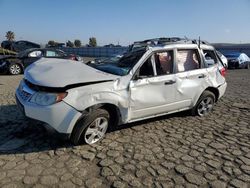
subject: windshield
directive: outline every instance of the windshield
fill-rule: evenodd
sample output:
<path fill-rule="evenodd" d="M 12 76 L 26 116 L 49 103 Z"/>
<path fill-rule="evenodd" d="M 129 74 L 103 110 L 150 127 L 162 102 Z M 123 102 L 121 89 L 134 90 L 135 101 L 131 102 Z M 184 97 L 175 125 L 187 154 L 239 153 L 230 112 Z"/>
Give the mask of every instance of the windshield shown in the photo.
<path fill-rule="evenodd" d="M 111 73 L 111 74 L 123 76 L 128 74 L 129 72 L 133 67 L 139 60 L 145 52 L 145 50 L 141 50 L 141 51 L 132 52 L 125 54 L 124 55 L 124 56 L 117 61 L 115 62 L 111 62 L 96 64 L 97 63 L 91 64 L 89 65 L 95 68 L 104 72 Z"/>

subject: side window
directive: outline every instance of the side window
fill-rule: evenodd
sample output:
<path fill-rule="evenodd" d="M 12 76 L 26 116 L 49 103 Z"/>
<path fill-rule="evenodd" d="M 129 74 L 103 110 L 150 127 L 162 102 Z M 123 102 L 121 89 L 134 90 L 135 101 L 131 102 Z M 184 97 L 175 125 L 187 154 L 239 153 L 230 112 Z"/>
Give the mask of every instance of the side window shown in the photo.
<path fill-rule="evenodd" d="M 139 71 L 139 77 L 143 78 L 146 77 L 150 77 L 154 76 L 154 73 L 152 65 L 151 56 L 149 59 L 148 57 L 148 61 L 147 59 L 140 68 Z"/>
<path fill-rule="evenodd" d="M 172 74 L 173 72 L 173 51 L 166 51 L 157 53 L 154 55 L 155 59 L 155 63 L 157 75 L 161 75 Z"/>
<path fill-rule="evenodd" d="M 28 57 L 41 57 L 42 56 L 42 52 L 40 51 L 34 51 L 30 53 L 29 52 Z"/>
<path fill-rule="evenodd" d="M 56 52 L 55 51 L 51 51 L 50 50 L 46 51 L 46 57 L 55 57 L 56 56 Z"/>
<path fill-rule="evenodd" d="M 203 52 L 205 59 L 206 60 L 210 62 L 213 62 L 210 60 L 213 60 L 215 65 L 216 64 L 218 63 L 218 60 L 214 51 L 210 50 L 203 50 Z"/>
<path fill-rule="evenodd" d="M 200 60 L 198 55 L 198 51 L 193 49 L 189 49 L 185 50 L 179 50 L 178 49 L 176 58 L 177 62 L 176 61 L 177 68 L 177 72 L 181 72 L 193 70 L 201 68 L 200 67 Z"/>
<path fill-rule="evenodd" d="M 64 53 L 60 51 L 56 51 L 56 56 L 59 57 L 63 57 L 64 55 Z"/>

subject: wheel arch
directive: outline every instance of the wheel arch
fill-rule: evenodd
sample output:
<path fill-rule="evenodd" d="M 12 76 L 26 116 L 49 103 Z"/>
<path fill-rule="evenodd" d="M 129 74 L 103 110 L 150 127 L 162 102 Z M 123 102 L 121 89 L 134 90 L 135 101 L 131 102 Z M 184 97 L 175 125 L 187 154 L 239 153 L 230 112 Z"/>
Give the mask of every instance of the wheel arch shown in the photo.
<path fill-rule="evenodd" d="M 84 111 L 90 113 L 91 113 L 91 111 L 96 109 L 99 108 L 107 110 L 110 116 L 110 119 L 114 119 L 112 121 L 112 128 L 113 128 L 119 124 L 121 123 L 121 113 L 119 107 L 114 104 L 110 103 L 100 103 L 89 107 Z"/>
<path fill-rule="evenodd" d="M 90 114 L 95 110 L 100 108 L 103 109 L 107 110 L 110 116 L 110 119 L 114 119 L 111 121 L 111 125 L 110 130 L 114 129 L 117 125 L 121 123 L 121 113 L 119 107 L 111 103 L 100 103 L 87 107 L 83 112 L 82 110 L 82 114 L 78 119 L 72 128 L 71 134 L 76 129 L 78 122 L 88 114 Z"/>
<path fill-rule="evenodd" d="M 206 90 L 212 92 L 215 96 L 215 102 L 217 102 L 219 97 L 219 92 L 218 88 L 213 87 L 209 87 L 204 90 L 205 92 Z"/>

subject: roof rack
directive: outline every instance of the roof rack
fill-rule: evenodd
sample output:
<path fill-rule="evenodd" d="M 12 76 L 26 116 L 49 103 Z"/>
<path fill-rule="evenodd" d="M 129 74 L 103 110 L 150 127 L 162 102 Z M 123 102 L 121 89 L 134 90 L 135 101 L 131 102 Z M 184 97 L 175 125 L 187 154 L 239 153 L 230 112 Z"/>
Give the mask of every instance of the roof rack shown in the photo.
<path fill-rule="evenodd" d="M 163 45 L 179 43 L 194 44 L 196 44 L 200 46 L 200 44 L 210 44 L 206 41 L 199 40 L 193 39 L 184 38 L 174 37 L 160 37 L 162 38 L 157 38 L 149 39 L 141 41 L 137 41 L 135 42 L 131 45 L 130 46 L 128 51 L 132 51 L 136 50 L 143 49 L 150 47 L 152 47 L 158 45 Z"/>
<path fill-rule="evenodd" d="M 143 44 L 152 45 L 156 45 L 168 43 L 172 43 L 182 41 L 187 39 L 185 39 L 177 37 L 173 37 L 169 38 L 165 37 L 160 37 L 162 38 L 157 38 L 149 39 L 141 41 L 137 41 L 133 43 L 136 44 Z"/>

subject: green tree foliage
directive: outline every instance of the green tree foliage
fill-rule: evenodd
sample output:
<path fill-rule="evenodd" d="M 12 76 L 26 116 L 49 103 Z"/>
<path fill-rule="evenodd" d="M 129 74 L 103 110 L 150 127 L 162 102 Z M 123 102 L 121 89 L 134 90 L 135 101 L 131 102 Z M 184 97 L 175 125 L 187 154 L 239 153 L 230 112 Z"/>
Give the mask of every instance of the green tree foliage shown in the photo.
<path fill-rule="evenodd" d="M 68 40 L 66 44 L 67 47 L 74 47 L 74 43 L 69 40 Z"/>
<path fill-rule="evenodd" d="M 77 39 L 74 41 L 75 48 L 76 47 L 81 47 L 82 43 L 81 45 L 81 40 Z"/>
<path fill-rule="evenodd" d="M 97 42 L 95 37 L 91 37 L 90 39 L 89 37 L 89 46 L 94 47 L 98 46 L 97 45 Z"/>
<path fill-rule="evenodd" d="M 50 40 L 49 42 L 48 40 L 48 45 L 52 47 L 55 46 L 56 46 L 56 42 L 54 40 Z"/>
<path fill-rule="evenodd" d="M 15 36 L 14 32 L 10 31 L 6 32 L 5 38 L 6 37 L 8 41 L 14 41 L 15 37 Z"/>

